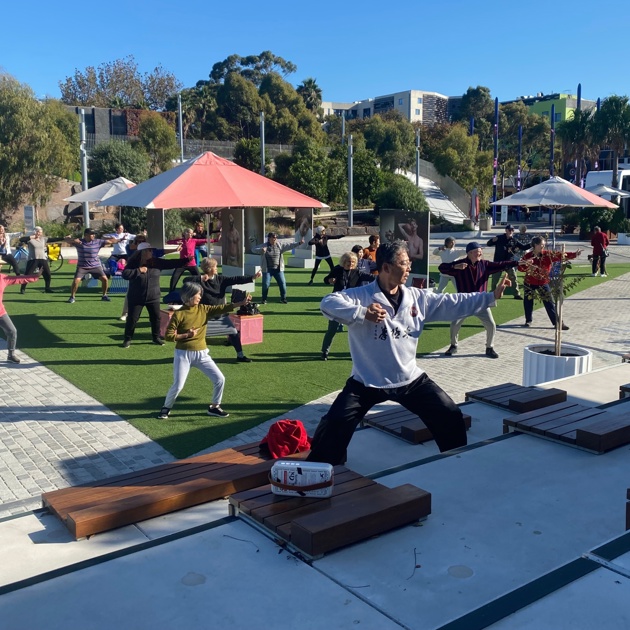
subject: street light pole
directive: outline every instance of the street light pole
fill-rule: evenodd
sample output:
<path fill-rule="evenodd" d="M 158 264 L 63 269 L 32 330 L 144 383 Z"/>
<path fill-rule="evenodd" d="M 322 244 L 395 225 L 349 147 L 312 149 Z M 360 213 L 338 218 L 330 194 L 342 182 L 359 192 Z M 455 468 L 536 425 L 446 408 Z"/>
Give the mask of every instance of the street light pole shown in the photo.
<path fill-rule="evenodd" d="M 353 227 L 353 136 L 349 134 L 348 141 L 348 223 L 349 227 Z"/>
<path fill-rule="evenodd" d="M 420 131 L 418 128 L 416 131 L 416 187 L 419 188 L 419 184 L 420 156 Z"/>
<path fill-rule="evenodd" d="M 88 179 L 87 154 L 86 138 L 85 115 L 85 111 L 82 107 L 79 111 L 80 148 L 80 157 L 82 181 L 82 187 L 85 192 L 89 186 Z M 84 226 L 86 229 L 90 227 L 89 204 L 88 202 L 82 202 Z"/>
<path fill-rule="evenodd" d="M 181 94 L 182 93 L 178 93 L 177 101 L 178 103 L 178 121 L 179 129 L 180 151 L 180 161 L 183 165 L 184 159 L 184 150 L 183 127 L 182 105 Z"/>
<path fill-rule="evenodd" d="M 260 174 L 265 177 L 265 118 L 264 111 L 260 111 L 260 147 L 261 165 Z"/>

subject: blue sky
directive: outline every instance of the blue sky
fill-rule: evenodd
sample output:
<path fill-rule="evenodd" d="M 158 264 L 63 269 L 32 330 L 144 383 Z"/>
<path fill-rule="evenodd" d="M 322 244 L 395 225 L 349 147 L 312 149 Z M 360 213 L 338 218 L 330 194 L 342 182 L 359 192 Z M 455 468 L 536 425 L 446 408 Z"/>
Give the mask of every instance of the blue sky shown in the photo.
<path fill-rule="evenodd" d="M 295 86 L 308 77 L 315 77 L 327 101 L 352 101 L 409 89 L 435 91 L 450 96 L 463 94 L 469 86 L 486 85 L 501 101 L 527 94 L 575 91 L 581 81 L 583 98 L 595 100 L 613 94 L 630 95 L 630 75 L 625 69 L 623 42 L 609 9 L 616 6 L 622 21 L 623 4 L 580 0 L 564 3 L 535 0 L 524 3 L 511 0 L 418 0 L 402 3 L 367 0 L 351 3 L 309 3 L 298 1 L 229 2 L 190 0 L 183 2 L 163 1 L 57 3 L 46 0 L 6 3 L 2 10 L 3 27 L 0 42 L 0 69 L 32 87 L 37 96 L 60 97 L 58 82 L 80 69 L 133 54 L 141 72 L 148 72 L 160 63 L 187 87 L 207 78 L 213 64 L 231 54 L 248 55 L 268 50 L 295 63 L 299 70 L 288 78 Z"/>

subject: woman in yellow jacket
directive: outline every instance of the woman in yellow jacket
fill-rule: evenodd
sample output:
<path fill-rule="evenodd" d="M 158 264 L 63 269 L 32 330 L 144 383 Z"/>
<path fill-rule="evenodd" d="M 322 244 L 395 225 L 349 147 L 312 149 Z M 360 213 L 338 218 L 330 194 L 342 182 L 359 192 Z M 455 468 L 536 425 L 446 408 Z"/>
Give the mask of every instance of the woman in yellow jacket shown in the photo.
<path fill-rule="evenodd" d="M 165 338 L 176 343 L 173 368 L 174 382 L 168 392 L 163 406 L 157 417 L 162 420 L 168 418 L 174 402 L 184 386 L 191 367 L 195 367 L 204 373 L 212 382 L 214 387 L 212 401 L 207 410 L 208 415 L 221 418 L 230 416 L 220 407 L 225 381 L 224 376 L 210 356 L 206 343 L 206 327 L 208 319 L 230 312 L 250 300 L 250 296 L 241 302 L 222 305 L 200 305 L 203 291 L 201 285 L 191 281 L 179 292 L 184 306 L 173 315 L 167 328 Z"/>

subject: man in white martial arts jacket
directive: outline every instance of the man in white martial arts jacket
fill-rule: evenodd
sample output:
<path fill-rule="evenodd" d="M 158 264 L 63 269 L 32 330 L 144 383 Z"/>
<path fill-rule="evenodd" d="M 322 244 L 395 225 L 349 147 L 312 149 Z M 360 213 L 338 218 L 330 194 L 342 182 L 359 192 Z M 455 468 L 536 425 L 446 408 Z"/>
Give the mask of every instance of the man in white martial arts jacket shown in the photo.
<path fill-rule="evenodd" d="M 322 300 L 320 308 L 325 317 L 348 326 L 349 344 L 353 365 L 350 378 L 317 427 L 308 460 L 338 465 L 346 462 L 346 449 L 359 422 L 372 407 L 387 400 L 393 400 L 419 416 L 432 433 L 441 452 L 466 445 L 466 430 L 461 410 L 446 393 L 434 383 L 416 363 L 417 344 L 425 322 L 457 320 L 494 306 L 510 282 L 505 277 L 493 293 L 441 294 L 405 286 L 411 267 L 406 242 L 396 241 L 379 245 L 376 256 L 378 275 L 375 281 L 367 285 L 330 294 Z"/>

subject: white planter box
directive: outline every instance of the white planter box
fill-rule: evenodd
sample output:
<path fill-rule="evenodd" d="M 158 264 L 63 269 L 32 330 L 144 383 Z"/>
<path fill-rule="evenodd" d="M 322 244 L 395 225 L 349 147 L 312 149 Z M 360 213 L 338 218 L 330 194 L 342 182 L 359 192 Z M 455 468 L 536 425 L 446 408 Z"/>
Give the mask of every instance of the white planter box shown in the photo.
<path fill-rule="evenodd" d="M 569 352 L 576 356 L 562 356 L 558 357 L 552 354 L 540 354 L 544 351 L 554 352 L 554 344 L 532 344 L 524 348 L 522 386 L 530 386 L 584 373 L 590 372 L 592 368 L 592 352 L 583 348 L 562 343 L 562 352 Z"/>

